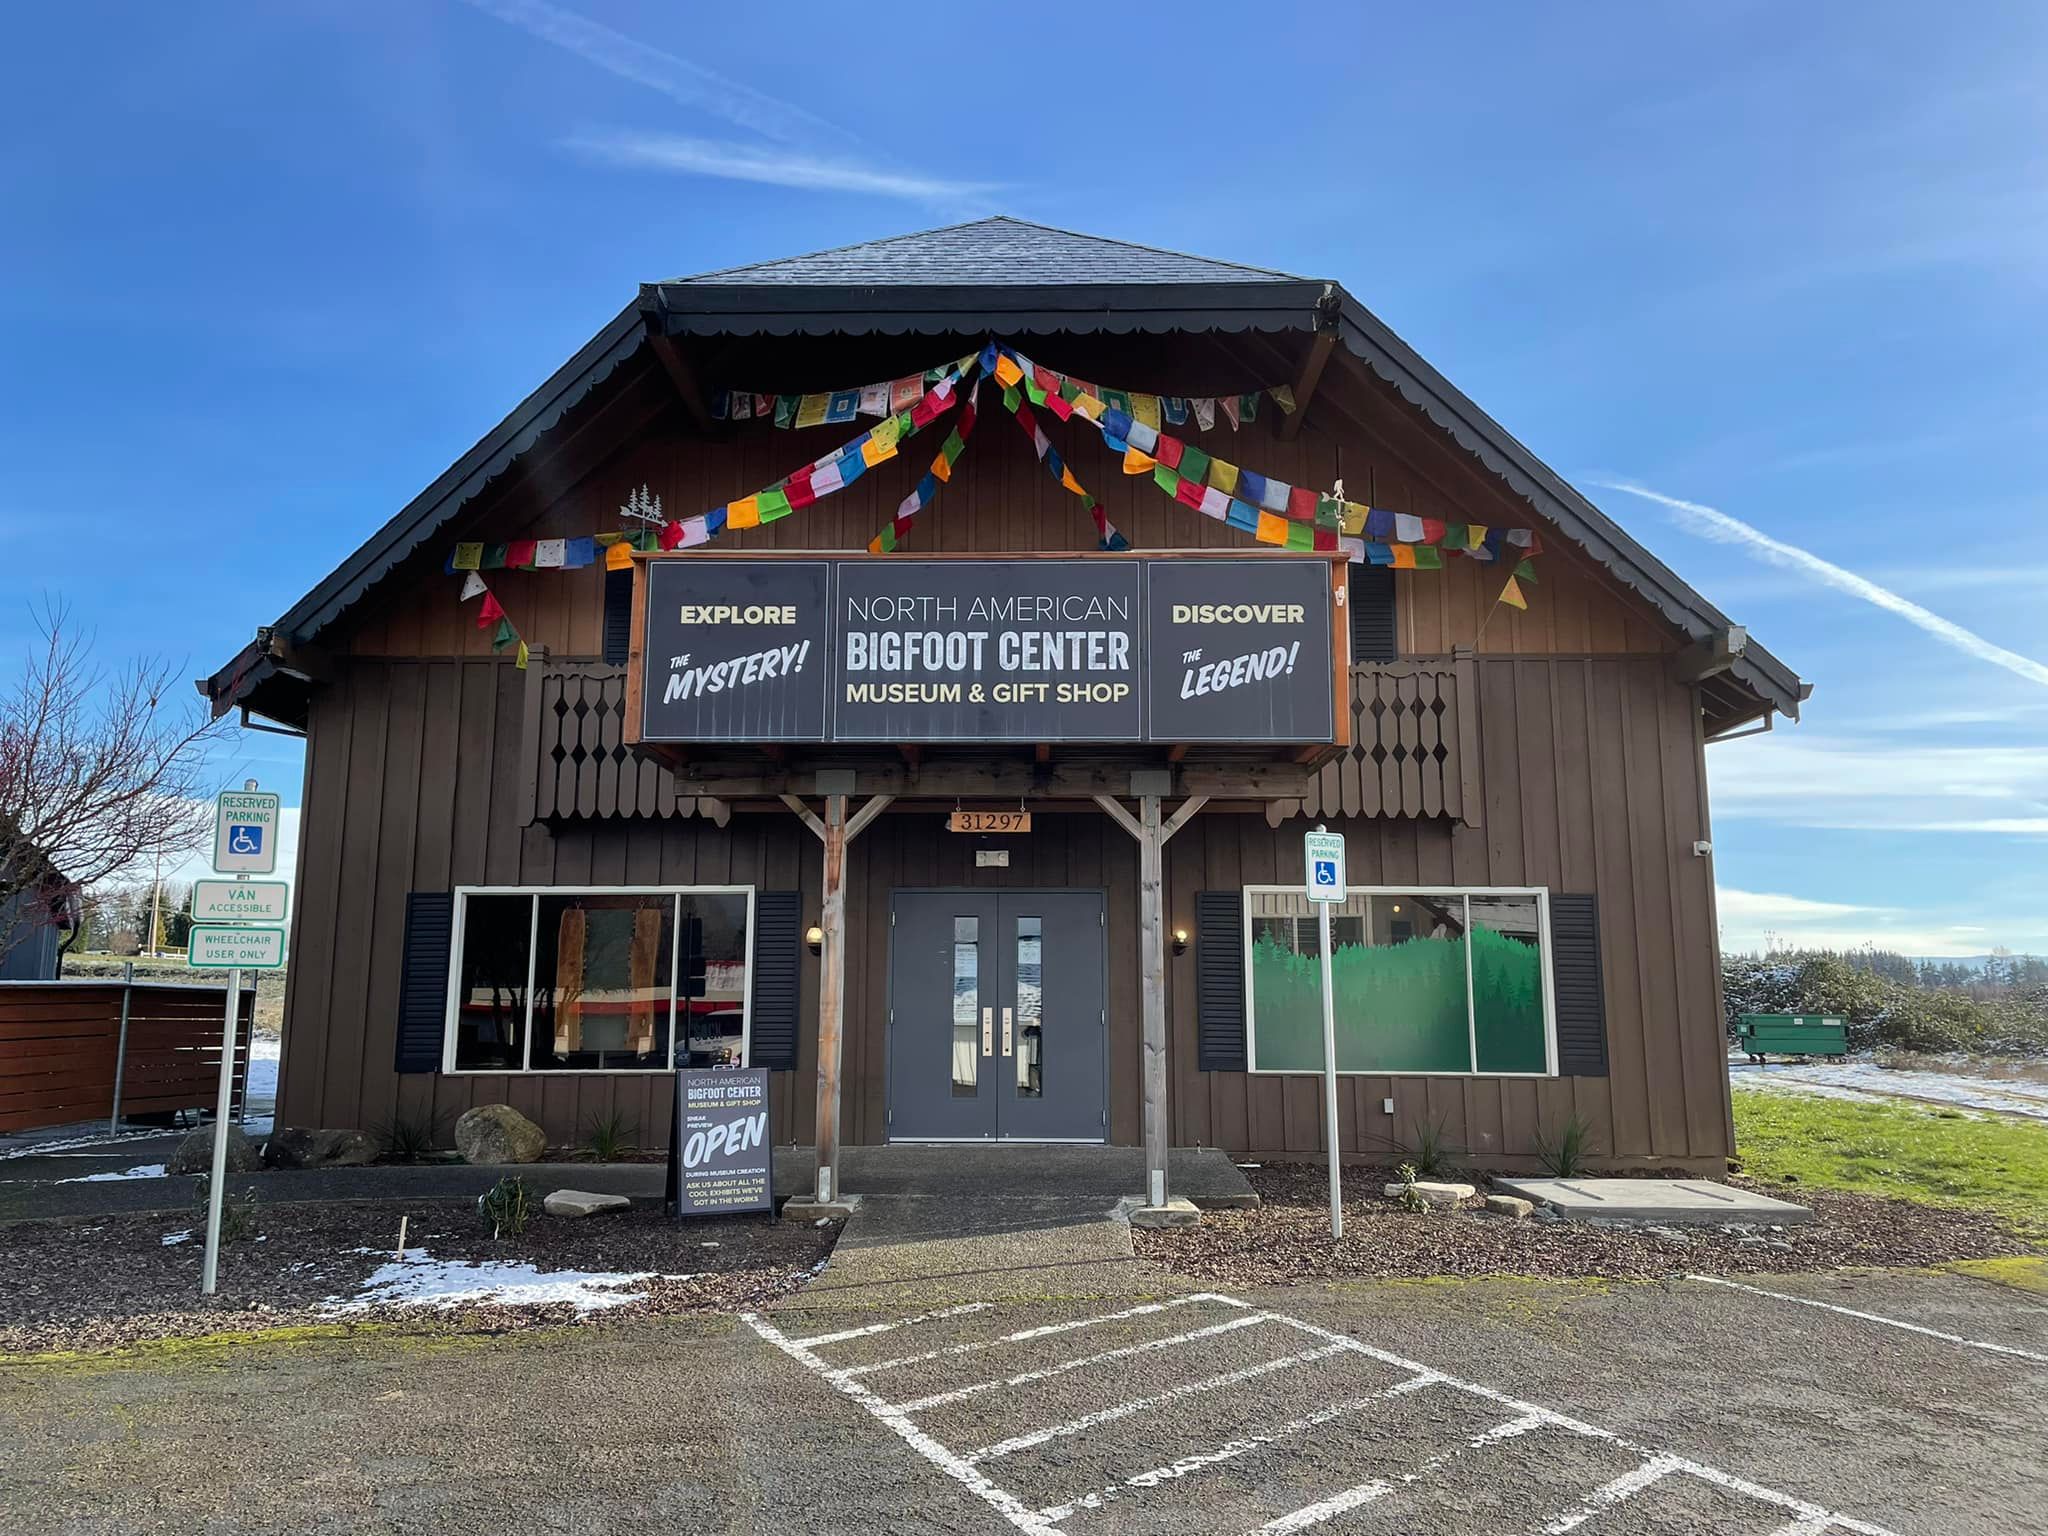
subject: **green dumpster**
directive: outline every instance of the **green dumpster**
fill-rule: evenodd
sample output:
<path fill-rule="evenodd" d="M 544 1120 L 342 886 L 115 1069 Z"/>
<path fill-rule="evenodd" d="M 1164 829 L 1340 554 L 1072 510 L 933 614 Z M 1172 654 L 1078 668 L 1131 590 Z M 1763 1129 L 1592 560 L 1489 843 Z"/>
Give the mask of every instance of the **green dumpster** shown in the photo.
<path fill-rule="evenodd" d="M 1737 1037 L 1741 1047 L 1753 1061 L 1761 1062 L 1771 1054 L 1807 1057 L 1824 1056 L 1839 1057 L 1847 1054 L 1846 1019 L 1838 1016 L 1777 1014 L 1760 1013 L 1739 1015 Z"/>

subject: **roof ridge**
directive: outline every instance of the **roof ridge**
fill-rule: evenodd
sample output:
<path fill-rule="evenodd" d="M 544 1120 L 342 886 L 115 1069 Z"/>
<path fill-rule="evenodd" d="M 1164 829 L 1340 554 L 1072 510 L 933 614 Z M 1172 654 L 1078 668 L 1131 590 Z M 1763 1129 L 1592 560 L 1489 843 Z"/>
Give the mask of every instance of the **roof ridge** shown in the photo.
<path fill-rule="evenodd" d="M 856 241 L 812 251 L 746 262 L 710 271 L 664 279 L 659 286 L 744 284 L 750 276 L 763 281 L 778 281 L 777 274 L 857 253 L 895 250 L 922 241 L 1002 226 L 1082 243 L 1106 251 L 1128 252 L 1190 264 L 1223 278 L 1236 273 L 1247 279 L 1290 281 L 1316 281 L 1281 270 L 1082 231 L 1007 214 L 994 214 L 941 226 Z"/>

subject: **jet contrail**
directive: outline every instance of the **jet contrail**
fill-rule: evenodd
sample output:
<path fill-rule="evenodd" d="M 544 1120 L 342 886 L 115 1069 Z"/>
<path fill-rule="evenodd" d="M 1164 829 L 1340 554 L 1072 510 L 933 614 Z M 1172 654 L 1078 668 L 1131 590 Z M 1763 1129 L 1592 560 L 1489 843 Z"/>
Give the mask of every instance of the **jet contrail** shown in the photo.
<path fill-rule="evenodd" d="M 1804 573 L 1827 585 L 1897 615 L 1955 649 L 2005 669 L 2033 683 L 2048 687 L 2048 666 L 2000 646 L 1867 579 L 1800 548 L 1785 543 L 1713 507 L 1673 497 L 1632 482 L 1592 482 L 1602 488 L 1625 492 L 1673 509 L 1692 533 L 1720 542 L 1745 545 L 1759 552 L 1768 562 Z"/>

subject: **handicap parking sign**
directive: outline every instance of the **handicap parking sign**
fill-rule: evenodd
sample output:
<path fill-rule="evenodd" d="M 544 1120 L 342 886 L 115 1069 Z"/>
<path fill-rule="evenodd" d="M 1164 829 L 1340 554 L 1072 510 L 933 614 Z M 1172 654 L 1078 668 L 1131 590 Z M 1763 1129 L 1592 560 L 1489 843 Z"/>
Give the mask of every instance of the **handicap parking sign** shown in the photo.
<path fill-rule="evenodd" d="M 1346 899 L 1345 850 L 1343 836 L 1318 829 L 1304 834 L 1305 893 L 1311 901 L 1341 902 Z"/>
<path fill-rule="evenodd" d="M 236 855 L 255 856 L 262 853 L 263 831 L 260 825 L 240 824 L 230 824 L 228 831 L 228 850 Z"/>
<path fill-rule="evenodd" d="M 275 792 L 245 791 L 222 791 L 217 803 L 213 866 L 221 874 L 253 875 L 269 874 L 274 871 L 280 822 L 280 798 Z"/>

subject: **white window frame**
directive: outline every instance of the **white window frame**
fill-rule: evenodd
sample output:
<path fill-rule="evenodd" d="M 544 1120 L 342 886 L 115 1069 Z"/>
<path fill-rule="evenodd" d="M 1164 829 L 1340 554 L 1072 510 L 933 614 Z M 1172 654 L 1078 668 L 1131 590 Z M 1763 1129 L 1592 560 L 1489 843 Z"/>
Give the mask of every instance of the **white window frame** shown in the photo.
<path fill-rule="evenodd" d="M 1558 1041 L 1554 986 L 1550 888 L 1530 886 L 1439 886 L 1408 884 L 1347 887 L 1347 897 L 1455 896 L 1467 900 L 1467 930 L 1469 934 L 1469 899 L 1486 896 L 1523 896 L 1536 898 L 1538 912 L 1546 1066 L 1542 1072 L 1357 1070 L 1340 1068 L 1340 1077 L 1427 1077 L 1543 1080 L 1558 1077 Z M 1247 1039 L 1247 1071 L 1258 1076 L 1321 1076 L 1321 1068 L 1262 1068 L 1257 1066 L 1256 1017 L 1252 975 L 1253 919 L 1248 898 L 1255 893 L 1303 895 L 1299 885 L 1262 884 L 1242 886 L 1243 916 L 1242 956 L 1243 996 Z M 1476 1014 L 1473 1006 L 1470 944 L 1465 949 L 1469 1058 L 1476 1068 Z"/>
<path fill-rule="evenodd" d="M 547 1079 L 602 1075 L 645 1077 L 674 1070 L 677 1041 L 677 1000 L 681 944 L 671 943 L 668 1065 L 662 1067 L 536 1069 L 532 1064 L 534 985 L 538 953 L 538 904 L 543 896 L 670 896 L 672 931 L 681 936 L 681 899 L 691 896 L 742 895 L 746 900 L 746 972 L 742 1001 L 741 1065 L 751 1064 L 751 1036 L 756 947 L 756 887 L 750 885 L 622 886 L 600 885 L 467 885 L 455 886 L 441 1073 L 453 1076 L 511 1076 Z M 462 950 L 466 935 L 467 901 L 472 897 L 524 896 L 529 898 L 529 938 L 522 1064 L 515 1068 L 457 1068 L 456 1060 Z"/>

